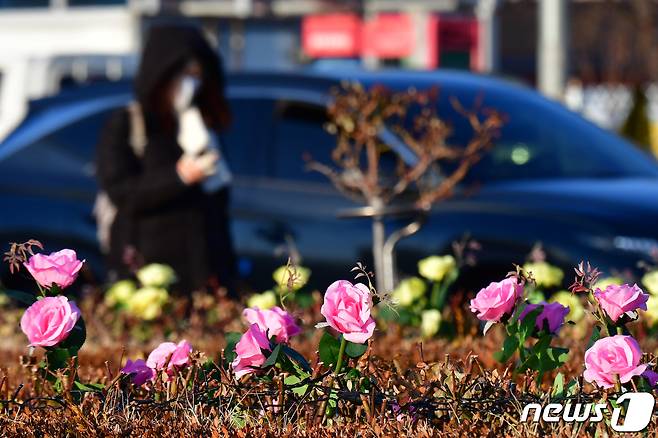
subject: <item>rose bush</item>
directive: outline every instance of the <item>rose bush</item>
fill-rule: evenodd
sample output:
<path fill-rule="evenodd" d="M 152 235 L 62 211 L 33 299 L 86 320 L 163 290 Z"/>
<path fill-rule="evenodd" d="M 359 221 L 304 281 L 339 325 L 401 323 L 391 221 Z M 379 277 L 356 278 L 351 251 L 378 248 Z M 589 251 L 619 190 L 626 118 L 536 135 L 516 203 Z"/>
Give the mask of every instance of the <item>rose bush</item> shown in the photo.
<path fill-rule="evenodd" d="M 447 274 L 457 268 L 457 263 L 455 259 L 452 255 L 446 255 L 442 256 L 434 255 L 421 260 L 418 263 L 418 271 L 420 275 L 429 280 L 435 282 L 439 282 L 443 280 Z"/>
<path fill-rule="evenodd" d="M 523 269 L 532 274 L 537 286 L 541 288 L 550 288 L 562 285 L 561 284 L 564 276 L 563 270 L 544 261 L 540 262 L 532 262 L 524 264 Z"/>
<path fill-rule="evenodd" d="M 235 348 L 236 357 L 231 364 L 237 379 L 239 379 L 245 375 L 256 371 L 256 369 L 264 364 L 266 359 L 263 350 L 270 351 L 270 345 L 265 332 L 256 324 L 251 324 L 248 330 L 241 337 Z"/>
<path fill-rule="evenodd" d="M 172 373 L 176 368 L 182 368 L 190 363 L 190 354 L 192 351 L 192 346 L 188 341 L 182 340 L 177 344 L 173 342 L 163 342 L 150 353 L 146 361 L 147 366 L 156 371 L 166 370 L 168 373 Z"/>
<path fill-rule="evenodd" d="M 153 320 L 161 315 L 163 307 L 167 302 L 169 298 L 169 295 L 166 289 L 155 287 L 149 287 L 147 286 L 139 289 L 133 293 L 126 305 L 126 309 L 129 314 L 146 321 Z"/>
<path fill-rule="evenodd" d="M 585 310 L 580 298 L 576 295 L 568 291 L 559 291 L 550 298 L 550 301 L 553 302 L 559 303 L 568 308 L 569 312 L 565 318 L 577 323 L 583 319 L 585 315 Z"/>
<path fill-rule="evenodd" d="M 401 280 L 400 282 L 393 292 L 392 297 L 396 304 L 404 307 L 408 307 L 424 296 L 427 289 L 425 282 L 421 279 L 417 277 L 412 277 Z"/>
<path fill-rule="evenodd" d="M 642 354 L 639 345 L 633 337 L 624 335 L 614 335 L 616 336 L 607 337 L 600 339 L 593 344 L 585 353 L 585 370 L 583 375 L 586 381 L 593 382 L 604 388 L 611 388 L 615 385 L 617 376 L 621 383 L 627 383 L 635 376 L 641 376 L 648 366 L 639 364 Z"/>
<path fill-rule="evenodd" d="M 81 315 L 80 311 L 74 302 L 69 301 L 65 296 L 57 296 L 55 297 L 46 297 L 37 301 L 28 308 L 22 316 L 20 325 L 22 330 L 28 338 L 31 346 L 49 347 L 57 345 L 65 340 L 73 329 Z"/>
<path fill-rule="evenodd" d="M 366 285 L 360 283 L 354 284 L 345 280 L 338 280 L 330 285 L 325 292 L 324 301 L 321 308 L 321 313 L 326 319 L 327 324 L 343 335 L 345 340 L 356 343 L 365 343 L 373 334 L 376 324 L 371 316 L 372 300 L 370 291 Z"/>
<path fill-rule="evenodd" d="M 126 308 L 137 290 L 137 285 L 131 280 L 121 280 L 112 285 L 105 294 L 104 301 L 107 306 L 112 307 L 120 306 Z"/>
<path fill-rule="evenodd" d="M 80 270 L 84 264 L 84 260 L 78 260 L 75 251 L 70 249 L 64 249 L 47 255 L 41 254 L 36 254 L 30 257 L 24 265 L 36 281 L 44 288 L 51 288 L 54 284 L 63 289 L 71 285 L 77 277 Z"/>
<path fill-rule="evenodd" d="M 476 296 L 470 303 L 470 310 L 477 314 L 477 318 L 483 321 L 494 322 L 499 322 L 506 316 L 510 315 L 518 299 L 522 296 L 523 290 L 523 285 L 519 284 L 516 278 L 511 277 L 498 282 L 492 282 L 487 287 L 480 290 Z"/>
<path fill-rule="evenodd" d="M 601 307 L 612 321 L 616 322 L 622 315 L 633 312 L 639 309 L 647 310 L 647 302 L 649 295 L 645 293 L 635 284 L 632 286 L 626 284 L 622 285 L 613 285 L 606 286 L 604 290 L 598 289 L 594 292 L 594 296 Z"/>
<path fill-rule="evenodd" d="M 428 339 L 435 335 L 439 330 L 441 322 L 442 317 L 440 311 L 436 309 L 429 309 L 422 312 L 421 317 L 421 332 L 424 338 Z"/>
<path fill-rule="evenodd" d="M 528 304 L 520 314 L 519 319 L 523 320 L 527 315 L 538 308 L 543 309 L 536 317 L 535 327 L 539 330 L 546 330 L 550 333 L 554 334 L 557 333 L 564 323 L 566 315 L 569 313 L 569 308 L 557 302 L 549 303 L 544 302 L 537 304 Z"/>
<path fill-rule="evenodd" d="M 146 287 L 161 288 L 166 289 L 177 281 L 176 273 L 171 267 L 165 264 L 156 263 L 152 263 L 143 267 L 137 271 L 136 276 L 142 285 Z"/>
<path fill-rule="evenodd" d="M 274 291 L 269 290 L 262 293 L 252 295 L 247 301 L 247 306 L 253 308 L 265 309 L 269 309 L 277 305 L 277 296 Z"/>
<path fill-rule="evenodd" d="M 244 318 L 251 324 L 257 324 L 262 331 L 265 331 L 268 337 L 275 337 L 276 341 L 282 343 L 288 342 L 291 337 L 301 333 L 301 328 L 295 322 L 294 317 L 279 307 L 276 306 L 270 309 L 261 310 L 257 308 L 248 308 L 243 311 Z"/>
<path fill-rule="evenodd" d="M 307 268 L 300 266 L 281 266 L 274 271 L 273 278 L 278 288 L 284 290 L 296 291 L 304 287 L 307 283 L 312 272 Z M 294 274 L 291 282 L 291 273 Z"/>
<path fill-rule="evenodd" d="M 134 361 L 128 360 L 125 366 L 120 370 L 125 374 L 130 375 L 132 383 L 137 386 L 140 386 L 155 378 L 155 372 L 153 368 L 149 367 L 143 359 L 138 359 Z"/>

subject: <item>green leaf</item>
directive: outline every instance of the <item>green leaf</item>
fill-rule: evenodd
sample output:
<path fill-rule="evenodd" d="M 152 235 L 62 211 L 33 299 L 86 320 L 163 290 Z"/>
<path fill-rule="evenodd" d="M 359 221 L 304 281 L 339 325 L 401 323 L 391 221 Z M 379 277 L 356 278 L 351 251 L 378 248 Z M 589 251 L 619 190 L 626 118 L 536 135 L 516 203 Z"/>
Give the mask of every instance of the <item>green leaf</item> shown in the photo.
<path fill-rule="evenodd" d="M 3 289 L 2 293 L 6 294 L 8 297 L 22 304 L 29 306 L 33 304 L 33 303 L 37 301 L 37 297 L 35 295 L 29 294 L 25 292 L 15 290 L 11 290 Z"/>
<path fill-rule="evenodd" d="M 564 396 L 564 375 L 561 373 L 557 373 L 557 375 L 556 375 L 552 386 L 551 397 L 556 398 L 563 398 Z"/>
<path fill-rule="evenodd" d="M 519 345 L 523 345 L 526 340 L 536 331 L 536 322 L 537 316 L 543 311 L 543 306 L 539 306 L 524 316 L 523 320 L 519 321 Z"/>
<path fill-rule="evenodd" d="M 68 360 L 72 357 L 68 349 L 64 348 L 54 347 L 49 347 L 46 349 L 47 369 L 53 371 L 64 368 L 68 365 Z"/>
<path fill-rule="evenodd" d="M 591 337 L 590 337 L 586 350 L 592 347 L 592 346 L 596 341 L 600 339 L 601 335 L 600 327 L 598 326 L 594 326 Z"/>
<path fill-rule="evenodd" d="M 311 369 L 310 365 L 302 355 L 295 350 L 285 345 L 281 344 L 282 349 L 284 354 L 290 358 L 295 368 L 299 368 L 305 373 L 312 373 L 312 369 Z"/>
<path fill-rule="evenodd" d="M 568 360 L 568 354 L 569 350 L 565 348 L 557 347 L 553 347 L 546 349 L 546 356 L 551 360 L 545 362 L 544 370 L 547 371 L 557 368 L 565 364 Z M 547 366 L 551 366 L 550 368 Z"/>
<path fill-rule="evenodd" d="M 521 302 L 517 305 L 516 305 L 515 309 L 512 315 L 509 319 L 508 327 L 508 331 L 511 333 L 517 329 L 518 321 L 521 314 L 524 311 L 527 304 L 526 302 Z"/>
<path fill-rule="evenodd" d="M 518 339 L 513 336 L 509 336 L 505 339 L 502 350 L 496 352 L 492 355 L 498 362 L 503 363 L 507 362 L 515 353 L 519 346 Z"/>
<path fill-rule="evenodd" d="M 86 339 L 86 327 L 84 321 L 82 317 L 80 317 L 66 339 L 57 346 L 59 347 L 68 350 L 70 357 L 77 356 L 78 352 L 84 343 Z"/>
<path fill-rule="evenodd" d="M 98 383 L 93 383 L 85 384 L 75 379 L 74 383 L 74 387 L 79 390 L 83 392 L 101 392 L 106 387 L 102 384 Z"/>
<path fill-rule="evenodd" d="M 224 357 L 227 363 L 231 363 L 235 358 L 237 356 L 235 350 L 236 345 L 239 341 L 242 335 L 241 333 L 235 332 L 226 333 L 225 338 L 227 344 L 224 350 Z"/>
<path fill-rule="evenodd" d="M 293 386 L 298 384 L 303 381 L 299 377 L 294 375 L 285 376 L 284 383 L 289 386 Z M 292 392 L 302 397 L 306 392 L 308 388 L 307 384 L 303 385 L 299 385 L 292 388 Z"/>
<path fill-rule="evenodd" d="M 273 350 L 261 367 L 261 368 L 265 368 L 270 367 L 276 364 L 279 358 L 279 356 L 281 352 L 281 344 L 278 344 Z"/>
<path fill-rule="evenodd" d="M 340 341 L 329 334 L 330 333 L 325 332 L 322 337 L 319 343 L 319 353 L 320 359 L 326 367 L 331 367 L 337 363 L 339 353 L 340 349 Z"/>
<path fill-rule="evenodd" d="M 546 335 L 541 337 L 538 341 L 529 351 L 528 356 L 524 362 L 519 367 L 519 371 L 523 371 L 527 369 L 531 369 L 543 373 L 558 368 L 566 363 L 568 359 L 568 349 L 556 347 L 549 347 L 550 341 L 551 339 L 549 335 Z"/>
<path fill-rule="evenodd" d="M 578 388 L 579 384 L 577 379 L 576 378 L 572 378 L 567 384 L 566 386 L 565 393 L 567 396 L 571 396 L 575 395 L 578 391 Z"/>
<path fill-rule="evenodd" d="M 361 344 L 353 343 L 348 341 L 346 345 L 345 352 L 348 356 L 354 358 L 358 358 L 362 356 L 366 351 L 368 347 L 367 343 Z"/>

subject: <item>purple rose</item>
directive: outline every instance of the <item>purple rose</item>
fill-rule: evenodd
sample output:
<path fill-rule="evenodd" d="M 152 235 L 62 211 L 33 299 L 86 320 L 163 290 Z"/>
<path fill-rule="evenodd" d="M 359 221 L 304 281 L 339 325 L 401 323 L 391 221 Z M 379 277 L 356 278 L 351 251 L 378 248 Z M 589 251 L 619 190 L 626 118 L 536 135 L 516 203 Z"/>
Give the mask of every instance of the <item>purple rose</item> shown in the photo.
<path fill-rule="evenodd" d="M 125 374 L 130 375 L 132 383 L 136 386 L 140 386 L 149 381 L 154 379 L 155 373 L 153 369 L 149 367 L 143 359 L 139 359 L 134 361 L 128 360 L 125 366 L 120 370 Z"/>
<path fill-rule="evenodd" d="M 658 383 L 658 373 L 652 370 L 647 368 L 642 375 L 648 382 L 651 387 L 655 387 Z"/>
<path fill-rule="evenodd" d="M 537 315 L 535 324 L 538 330 L 543 330 L 546 324 L 548 325 L 548 331 L 553 334 L 557 333 L 564 323 L 565 317 L 570 311 L 569 307 L 563 305 L 557 302 L 549 303 L 543 302 L 539 304 L 528 304 L 518 317 L 522 321 L 528 314 L 543 305 L 542 311 Z"/>

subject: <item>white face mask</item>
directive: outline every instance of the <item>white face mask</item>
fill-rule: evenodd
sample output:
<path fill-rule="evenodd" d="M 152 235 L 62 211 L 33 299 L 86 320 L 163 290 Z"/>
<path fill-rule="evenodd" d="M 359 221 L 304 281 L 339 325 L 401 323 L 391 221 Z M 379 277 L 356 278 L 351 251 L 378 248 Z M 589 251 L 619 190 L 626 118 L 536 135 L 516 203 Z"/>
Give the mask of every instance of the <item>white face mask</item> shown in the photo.
<path fill-rule="evenodd" d="M 181 79 L 180 86 L 176 95 L 174 99 L 174 107 L 176 111 L 183 111 L 191 106 L 192 101 L 200 85 L 200 81 L 194 76 L 186 75 Z"/>

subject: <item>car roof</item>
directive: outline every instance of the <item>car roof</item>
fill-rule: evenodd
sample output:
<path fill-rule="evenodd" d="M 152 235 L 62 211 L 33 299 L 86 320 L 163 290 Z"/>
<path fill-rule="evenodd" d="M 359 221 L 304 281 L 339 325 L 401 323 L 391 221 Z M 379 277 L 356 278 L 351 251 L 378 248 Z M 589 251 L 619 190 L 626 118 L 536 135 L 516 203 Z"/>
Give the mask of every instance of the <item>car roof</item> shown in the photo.
<path fill-rule="evenodd" d="M 296 90 L 297 92 L 312 91 L 326 93 L 333 86 L 339 85 L 343 81 L 355 81 L 367 86 L 382 84 L 394 89 L 442 87 L 476 90 L 489 90 L 520 95 L 527 99 L 546 100 L 531 89 L 519 83 L 487 75 L 471 73 L 466 71 L 445 69 L 429 71 L 422 71 L 391 69 L 376 70 L 346 69 L 326 71 L 322 70 L 305 69 L 296 71 L 284 72 L 250 71 L 228 73 L 227 78 L 229 88 L 253 86 L 275 89 L 279 88 Z M 30 102 L 30 114 L 34 114 L 42 109 L 53 105 L 74 102 L 87 98 L 95 98 L 118 93 L 132 92 L 132 81 L 128 79 L 114 82 L 98 82 L 64 89 L 57 95 L 36 100 Z"/>
<path fill-rule="evenodd" d="M 231 97 L 246 97 L 296 100 L 323 105 L 329 102 L 331 89 L 343 81 L 355 81 L 367 86 L 381 84 L 395 90 L 414 88 L 423 90 L 437 85 L 439 91 L 447 89 L 450 97 L 465 98 L 490 98 L 502 105 L 521 107 L 525 111 L 553 111 L 561 114 L 592 130 L 619 142 L 624 142 L 609 132 L 605 131 L 568 110 L 560 104 L 545 98 L 531 89 L 517 83 L 490 76 L 454 70 L 418 71 L 387 69 L 372 71 L 357 69 L 347 69 L 328 71 L 308 69 L 291 72 L 249 72 L 229 73 L 227 94 Z M 0 159 L 18 150 L 23 146 L 71 122 L 100 111 L 122 107 L 132 98 L 132 80 L 104 82 L 69 88 L 55 96 L 34 101 L 30 105 L 29 115 L 0 145 Z M 631 144 L 625 143 L 629 153 L 635 156 L 639 154 Z M 658 168 L 652 160 L 652 174 L 658 173 Z"/>
<path fill-rule="evenodd" d="M 457 70 L 442 69 L 431 71 L 419 71 L 395 69 L 385 69 L 373 71 L 360 69 L 320 70 L 307 69 L 288 72 L 277 72 L 257 71 L 228 73 L 227 80 L 229 97 L 246 97 L 296 100 L 323 105 L 329 101 L 331 89 L 344 81 L 356 81 L 368 87 L 379 83 L 395 90 L 412 88 L 425 89 L 436 86 L 441 94 L 442 89 L 449 89 L 449 96 L 472 98 L 486 97 L 508 102 L 516 106 L 554 111 L 564 114 L 569 112 L 560 104 L 545 98 L 526 86 L 492 76 Z M 125 105 L 132 97 L 132 81 L 128 79 L 114 82 L 101 82 L 67 88 L 57 95 L 31 102 L 28 116 L 0 145 L 0 158 L 47 133 L 89 114 Z M 574 114 L 572 116 L 591 126 L 595 126 Z"/>

